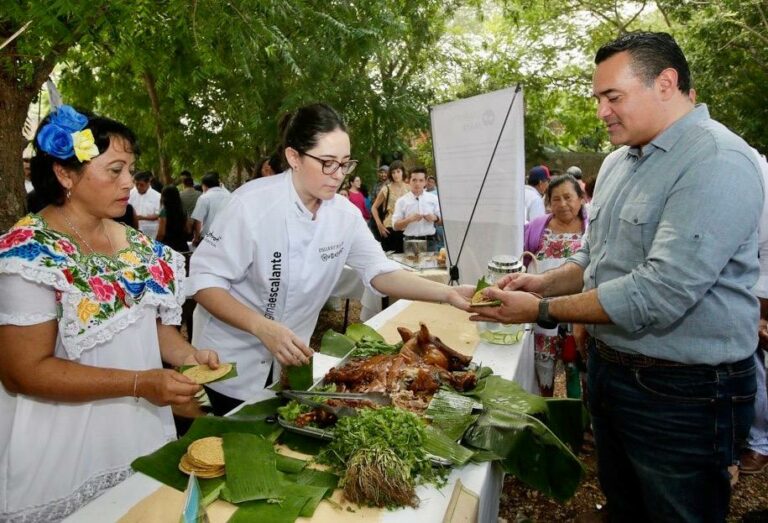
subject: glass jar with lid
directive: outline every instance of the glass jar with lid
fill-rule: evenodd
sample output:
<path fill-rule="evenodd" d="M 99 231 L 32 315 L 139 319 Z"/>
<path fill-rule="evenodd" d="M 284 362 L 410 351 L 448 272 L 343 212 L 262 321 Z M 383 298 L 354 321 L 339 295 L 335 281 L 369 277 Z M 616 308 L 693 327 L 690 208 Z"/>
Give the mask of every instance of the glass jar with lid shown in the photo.
<path fill-rule="evenodd" d="M 496 344 L 503 344 L 510 345 L 518 343 L 523 337 L 525 328 L 525 324 L 511 324 L 507 325 L 493 322 L 477 322 L 477 327 L 480 338 L 484 341 Z M 525 267 L 520 259 L 512 255 L 494 255 L 488 263 L 485 279 L 488 284 L 493 285 L 504 276 L 512 273 L 525 272 Z"/>

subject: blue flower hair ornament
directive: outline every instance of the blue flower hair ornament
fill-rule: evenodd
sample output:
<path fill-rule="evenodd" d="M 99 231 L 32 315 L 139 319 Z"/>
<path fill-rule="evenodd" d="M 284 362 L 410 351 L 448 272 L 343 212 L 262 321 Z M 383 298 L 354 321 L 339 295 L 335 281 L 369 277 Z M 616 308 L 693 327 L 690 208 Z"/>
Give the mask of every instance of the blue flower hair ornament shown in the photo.
<path fill-rule="evenodd" d="M 37 143 L 41 150 L 58 159 L 66 160 L 75 155 L 80 162 L 89 161 L 100 154 L 91 130 L 86 128 L 89 118 L 67 105 L 61 105 L 50 115 L 49 122 L 43 126 L 37 136 Z"/>

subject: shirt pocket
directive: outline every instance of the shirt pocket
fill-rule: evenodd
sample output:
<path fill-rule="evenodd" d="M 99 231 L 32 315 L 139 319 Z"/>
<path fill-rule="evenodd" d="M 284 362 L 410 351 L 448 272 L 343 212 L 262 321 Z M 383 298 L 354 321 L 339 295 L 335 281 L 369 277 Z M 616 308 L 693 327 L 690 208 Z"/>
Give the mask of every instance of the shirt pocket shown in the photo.
<path fill-rule="evenodd" d="M 634 261 L 641 262 L 645 260 L 649 253 L 659 224 L 662 210 L 661 204 L 656 202 L 633 202 L 624 204 L 619 214 L 617 242 L 623 256 Z"/>

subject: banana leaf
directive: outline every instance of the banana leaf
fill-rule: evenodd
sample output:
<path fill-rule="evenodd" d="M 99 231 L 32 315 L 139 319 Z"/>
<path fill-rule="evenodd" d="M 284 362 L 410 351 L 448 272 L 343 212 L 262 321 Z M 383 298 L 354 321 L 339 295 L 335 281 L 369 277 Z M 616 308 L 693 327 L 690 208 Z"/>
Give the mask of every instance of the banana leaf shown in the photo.
<path fill-rule="evenodd" d="M 367 325 L 359 323 L 355 323 L 348 326 L 345 333 L 346 337 L 350 338 L 356 342 L 362 341 L 363 337 L 378 341 L 385 341 L 382 335 L 378 333 L 375 329 Z"/>
<path fill-rule="evenodd" d="M 324 448 L 328 445 L 329 441 L 316 438 L 311 438 L 303 435 L 288 431 L 284 431 L 280 436 L 278 441 L 288 447 L 289 449 L 309 455 L 316 455 Z"/>
<path fill-rule="evenodd" d="M 221 493 L 222 498 L 233 503 L 255 500 L 278 499 L 284 496 L 285 482 L 284 475 L 277 470 L 276 455 L 273 444 L 265 439 L 256 435 L 237 433 L 223 434 L 223 446 L 226 465 L 226 484 Z"/>
<path fill-rule="evenodd" d="M 321 492 L 326 492 L 327 488 L 310 485 L 302 485 L 291 483 L 284 488 L 285 496 L 277 500 L 266 500 L 245 502 L 238 505 L 238 509 L 228 521 L 228 523 L 252 523 L 257 522 L 262 523 L 292 523 L 300 516 L 304 516 L 304 507 L 313 502 Z"/>
<path fill-rule="evenodd" d="M 546 400 L 540 397 L 526 393 L 517 384 L 496 376 L 489 376 L 482 391 L 472 395 L 481 400 L 485 409 L 475 424 L 466 431 L 462 443 L 466 446 L 484 451 L 475 455 L 474 460 L 483 457 L 500 457 L 500 464 L 505 471 L 516 476 L 523 482 L 560 501 L 565 501 L 573 495 L 583 475 L 583 466 L 569 448 L 547 426 L 543 420 L 548 421 L 550 414 Z M 558 414 L 561 423 L 565 423 L 566 417 Z"/>
<path fill-rule="evenodd" d="M 483 405 L 471 397 L 446 389 L 440 389 L 433 397 L 424 415 L 431 420 L 431 426 L 438 428 L 454 441 L 460 440 L 466 429 L 476 421 L 478 416 L 472 414 L 473 409 L 481 409 Z"/>
<path fill-rule="evenodd" d="M 313 376 L 312 378 L 313 365 L 311 359 L 308 364 L 297 366 L 286 366 L 282 368 L 285 378 L 284 388 L 292 390 L 306 391 L 313 385 Z"/>
<path fill-rule="evenodd" d="M 356 340 L 332 330 L 333 329 L 328 329 L 322 337 L 321 344 L 320 353 L 326 355 L 341 358 L 347 355 L 354 347 L 356 343 Z"/>
<path fill-rule="evenodd" d="M 455 438 L 451 438 L 438 428 L 432 425 L 427 425 L 425 432 L 425 437 L 423 441 L 423 448 L 431 455 L 449 460 L 454 466 L 462 466 L 468 462 L 473 456 L 473 451 L 459 444 Z"/>
<path fill-rule="evenodd" d="M 328 472 L 306 468 L 291 479 L 300 485 L 314 486 L 318 488 L 301 509 L 300 516 L 305 517 L 311 517 L 317 507 L 323 498 L 330 496 L 338 485 L 339 477 L 335 474 Z"/>
<path fill-rule="evenodd" d="M 573 452 L 578 452 L 583 443 L 584 436 L 584 432 L 589 423 L 589 415 L 582 401 L 577 399 L 559 399 L 547 399 L 548 417 L 546 424 L 550 429 L 558 438 L 569 446 Z"/>
<path fill-rule="evenodd" d="M 278 425 L 267 423 L 264 419 L 244 420 L 208 416 L 196 418 L 185 436 L 176 441 L 170 442 L 151 454 L 137 458 L 131 464 L 134 469 L 178 490 L 184 491 L 189 477 L 177 468 L 182 455 L 186 453 L 188 446 L 194 441 L 203 437 L 212 436 L 221 436 L 222 434 L 235 432 L 270 437 L 282 430 Z M 223 483 L 224 478 L 214 478 L 212 479 L 199 479 L 202 496 L 206 497 Z"/>

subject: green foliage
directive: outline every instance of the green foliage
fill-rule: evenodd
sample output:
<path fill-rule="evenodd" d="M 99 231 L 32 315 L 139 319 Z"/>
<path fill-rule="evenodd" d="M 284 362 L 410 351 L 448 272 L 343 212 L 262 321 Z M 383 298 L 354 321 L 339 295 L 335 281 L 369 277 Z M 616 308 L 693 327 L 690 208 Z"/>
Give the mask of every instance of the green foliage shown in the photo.
<path fill-rule="evenodd" d="M 198 173 L 213 168 L 227 173 L 234 163 L 245 164 L 271 153 L 277 145 L 277 129 L 280 116 L 304 103 L 323 100 L 340 109 L 350 124 L 354 154 L 362 160 L 360 172 L 370 182 L 380 151 L 407 150 L 405 138 L 427 127 L 427 106 L 432 96 L 422 79 L 428 62 L 435 58 L 435 45 L 454 7 L 452 1 L 389 1 L 329 2 L 319 11 L 315 2 L 241 0 L 224 4 L 208 0 L 191 3 L 178 1 L 138 5 L 129 25 L 107 38 L 81 44 L 68 55 L 70 66 L 63 77 L 62 88 L 68 99 L 126 121 L 139 133 L 144 151 L 142 166 L 150 168 L 159 164 L 160 154 L 168 156 L 175 172 L 186 167 Z M 146 76 L 155 78 L 160 111 L 151 113 Z"/>

